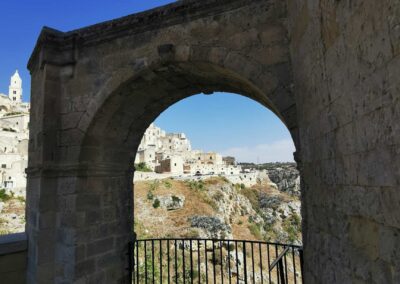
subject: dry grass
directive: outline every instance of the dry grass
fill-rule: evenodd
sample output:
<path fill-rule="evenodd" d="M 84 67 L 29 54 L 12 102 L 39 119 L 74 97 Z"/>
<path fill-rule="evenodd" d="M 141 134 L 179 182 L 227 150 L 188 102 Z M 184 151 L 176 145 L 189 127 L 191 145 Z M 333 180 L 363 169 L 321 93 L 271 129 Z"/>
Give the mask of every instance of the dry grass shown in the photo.
<path fill-rule="evenodd" d="M 151 186 L 151 182 L 138 182 L 134 184 L 135 210 L 135 214 L 139 219 L 146 220 L 145 226 L 148 231 L 147 234 L 156 237 L 166 237 L 164 236 L 178 237 L 183 235 L 189 233 L 191 229 L 188 220 L 189 217 L 195 215 L 210 216 L 214 216 L 214 209 L 204 198 L 203 192 L 190 189 L 184 182 L 172 180 L 169 180 L 170 186 L 167 186 L 162 182 L 152 193 L 157 196 L 176 195 L 181 195 L 185 196 L 185 203 L 183 208 L 179 210 L 170 211 L 160 208 L 156 209 L 152 208 L 152 201 L 147 199 L 147 194 Z"/>

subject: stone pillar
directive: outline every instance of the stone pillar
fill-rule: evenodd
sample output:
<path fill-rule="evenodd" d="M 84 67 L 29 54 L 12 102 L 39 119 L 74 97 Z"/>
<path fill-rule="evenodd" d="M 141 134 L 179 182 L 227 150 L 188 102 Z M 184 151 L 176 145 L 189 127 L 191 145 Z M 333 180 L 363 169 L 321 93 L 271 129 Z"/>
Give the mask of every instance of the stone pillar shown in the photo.
<path fill-rule="evenodd" d="M 29 190 L 31 193 L 28 198 L 29 207 L 27 231 L 29 239 L 29 248 L 28 283 L 65 283 L 95 281 L 99 283 L 127 283 L 128 271 L 128 245 L 132 235 L 133 219 L 131 181 L 131 174 L 100 170 L 79 170 L 75 169 L 68 173 L 61 171 L 52 173 L 46 172 L 41 176 L 36 177 L 30 176 Z"/>
<path fill-rule="evenodd" d="M 27 283 L 129 283 L 128 258 L 128 246 L 133 234 L 132 184 L 133 173 L 106 163 L 96 163 L 80 162 L 80 156 L 82 141 L 85 135 L 82 131 L 65 123 L 73 121 L 76 114 L 65 107 L 66 101 L 71 96 L 65 86 L 77 79 L 73 77 L 74 69 L 73 62 L 64 59 L 70 57 L 58 52 L 56 58 L 48 47 L 42 46 L 40 51 L 36 52 L 29 66 L 32 76 L 32 88 L 31 101 L 32 105 L 30 135 L 26 214 L 27 218 L 26 232 L 28 237 L 28 260 Z"/>

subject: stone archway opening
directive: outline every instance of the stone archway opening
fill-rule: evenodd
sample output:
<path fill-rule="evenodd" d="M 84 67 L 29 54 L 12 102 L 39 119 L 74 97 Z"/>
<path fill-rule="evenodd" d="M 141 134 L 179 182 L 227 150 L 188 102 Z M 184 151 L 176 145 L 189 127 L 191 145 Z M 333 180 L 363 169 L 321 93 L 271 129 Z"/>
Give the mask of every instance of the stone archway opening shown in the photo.
<path fill-rule="evenodd" d="M 226 4 L 230 8 L 222 11 L 204 2 L 187 5 L 182 2 L 161 9 L 69 33 L 64 33 L 44 28 L 29 63 L 32 74 L 32 121 L 28 175 L 27 218 L 27 232 L 31 246 L 29 250 L 28 279 L 32 282 L 52 282 L 56 279 L 68 282 L 102 279 L 109 283 L 126 281 L 129 274 L 128 246 L 133 236 L 132 183 L 134 158 L 142 136 L 148 126 L 162 111 L 180 100 L 198 93 L 227 92 L 240 94 L 259 102 L 277 115 L 289 130 L 297 149 L 295 157 L 299 160 L 300 145 L 287 39 L 287 33 L 282 20 L 283 6 L 279 4 L 270 6 L 268 1 L 257 1 L 248 6 L 245 0 Z M 176 14 L 180 8 L 194 14 L 191 24 L 175 25 Z M 168 24 L 157 27 L 153 25 L 155 16 L 167 19 Z M 150 24 L 149 29 L 142 30 L 143 19 Z M 259 19 L 252 17 L 256 11 L 264 11 Z M 259 56 L 265 47 L 268 57 Z M 215 39 L 210 39 L 209 27 Z M 261 39 L 265 44 L 257 45 Z M 239 40 L 243 35 L 247 40 Z M 205 19 L 211 23 L 205 25 Z"/>
<path fill-rule="evenodd" d="M 132 235 L 131 229 L 133 220 L 131 187 L 133 163 L 137 149 L 144 132 L 152 121 L 162 112 L 176 102 L 200 92 L 209 93 L 220 91 L 243 94 L 275 112 L 285 123 L 284 118 L 265 94 L 247 79 L 224 68 L 219 67 L 213 64 L 201 63 L 191 63 L 167 64 L 145 71 L 121 84 L 107 99 L 93 118 L 84 139 L 80 154 L 80 163 L 87 166 L 97 172 L 99 167 L 104 174 L 101 178 L 97 177 L 87 177 L 96 183 L 98 192 L 90 199 L 101 200 L 103 195 L 108 194 L 113 202 L 105 204 L 103 208 L 96 207 L 96 213 L 108 214 L 112 210 L 114 215 L 102 226 L 113 226 L 112 237 L 106 241 L 113 241 L 114 245 L 110 250 L 117 256 L 126 251 L 126 247 Z M 85 246 L 90 247 L 94 240 L 88 240 Z M 92 209 L 88 208 L 85 214 L 90 216 Z M 86 235 L 87 226 L 84 231 L 76 233 Z M 93 227 L 99 226 L 94 222 Z M 295 134 L 296 129 L 291 128 Z"/>
<path fill-rule="evenodd" d="M 58 162 L 61 171 L 57 173 L 56 167 L 49 168 L 41 179 L 30 178 L 31 185 L 36 180 L 47 186 L 57 188 L 48 198 L 57 198 L 57 202 L 50 205 L 49 217 L 47 235 L 41 236 L 42 230 L 32 225 L 33 215 L 29 213 L 32 206 L 34 190 L 28 193 L 28 234 L 34 238 L 49 237 L 54 246 L 54 252 L 44 256 L 39 245 L 37 253 L 49 261 L 48 266 L 42 267 L 70 280 L 107 274 L 114 279 L 126 279 L 129 272 L 128 246 L 132 238 L 133 215 L 132 204 L 132 185 L 134 157 L 142 136 L 148 125 L 163 111 L 171 105 L 182 99 L 198 93 L 210 93 L 217 91 L 239 93 L 259 102 L 273 111 L 285 122 L 296 142 L 297 140 L 295 118 L 286 113 L 282 114 L 266 93 L 245 77 L 229 68 L 219 66 L 215 64 L 203 62 L 177 63 L 165 62 L 151 66 L 142 65 L 142 69 L 117 85 L 103 100 L 97 99 L 90 102 L 77 130 L 69 130 L 63 141 L 79 151 L 77 156 L 68 155 Z M 60 273 L 55 271 L 53 266 L 65 261 L 74 263 L 68 272 L 65 265 Z M 48 147 L 44 153 L 50 154 L 51 159 L 61 159 Z M 38 273 L 36 266 L 30 266 L 32 274 Z M 78 130 L 83 128 L 85 122 L 87 126 L 86 131 Z M 158 51 L 163 56 L 162 50 L 166 47 L 161 47 Z M 265 80 L 261 80 L 265 86 Z"/>
<path fill-rule="evenodd" d="M 267 253 L 271 254 L 270 265 L 277 257 L 275 249 L 272 243 L 301 244 L 301 232 L 300 201 L 295 192 L 288 193 L 288 188 L 272 187 L 267 172 L 249 165 L 239 165 L 234 162 L 231 166 L 224 164 L 218 151 L 214 152 L 215 148 L 200 147 L 204 152 L 189 146 L 190 150 L 186 151 L 191 136 L 178 130 L 181 125 L 187 130 L 198 129 L 203 136 L 211 135 L 207 140 L 213 141 L 212 137 L 215 133 L 217 121 L 236 131 L 237 137 L 249 134 L 235 125 L 240 119 L 221 119 L 220 116 L 239 115 L 241 108 L 237 107 L 223 113 L 207 110 L 207 104 L 213 108 L 231 105 L 230 101 L 241 102 L 243 106 L 251 100 L 234 94 L 214 94 L 205 96 L 201 95 L 188 98 L 165 111 L 161 117 L 177 118 L 171 114 L 178 110 L 185 123 L 178 122 L 159 128 L 160 116 L 150 125 L 142 139 L 135 161 L 134 204 L 135 231 L 138 241 L 135 242 L 134 263 L 133 267 L 135 284 L 147 278 L 151 283 L 153 271 L 156 282 L 177 276 L 182 281 L 182 271 L 186 271 L 188 280 L 193 279 L 196 283 L 199 276 L 204 282 L 208 274 L 209 281 L 213 282 L 213 266 L 216 265 L 217 284 L 221 278 L 229 279 L 234 282 L 238 279 L 244 279 L 245 269 L 248 274 L 247 280 L 252 282 L 254 278 L 257 283 L 263 278 L 263 282 L 276 281 L 276 270 L 269 274 L 267 263 Z M 294 281 L 294 275 L 297 275 L 297 281 L 301 283 L 300 262 L 299 256 L 291 251 L 287 254 L 290 283 Z M 214 124 L 202 119 L 190 119 L 182 113 L 183 106 L 190 108 L 192 101 L 196 101 L 195 118 L 200 112 L 214 120 Z M 282 163 L 269 166 L 271 179 L 296 166 Z M 243 242 L 248 250 L 247 259 L 249 266 L 243 267 Z M 277 122 L 266 119 L 258 113 L 258 123 L 272 123 L 276 127 Z M 213 262 L 212 241 L 217 251 L 219 262 Z M 182 267 L 183 255 L 187 261 L 192 258 L 194 268 L 189 265 Z M 148 257 L 155 255 L 155 262 L 146 263 L 145 258 L 146 249 Z M 167 134 L 164 129 L 169 126 L 174 128 L 177 132 Z M 183 136 L 183 146 L 171 148 Z M 254 277 L 251 273 L 252 260 L 255 264 Z M 207 132 L 201 127 L 195 124 L 207 124 Z M 255 104 L 250 108 L 256 112 L 260 110 Z M 278 255 L 282 252 L 282 248 L 278 246 Z M 289 156 L 293 154 L 293 147 L 289 152 Z M 230 131 L 222 131 L 229 136 Z M 167 274 L 167 268 L 172 271 Z M 250 139 L 244 140 L 251 143 Z"/>

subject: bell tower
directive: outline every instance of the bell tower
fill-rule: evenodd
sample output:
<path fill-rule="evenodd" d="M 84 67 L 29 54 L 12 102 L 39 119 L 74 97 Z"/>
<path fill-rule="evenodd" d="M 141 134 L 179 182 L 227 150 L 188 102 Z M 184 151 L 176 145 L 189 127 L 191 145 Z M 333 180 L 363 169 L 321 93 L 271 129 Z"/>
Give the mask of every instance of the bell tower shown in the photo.
<path fill-rule="evenodd" d="M 11 78 L 10 81 L 9 92 L 9 96 L 10 100 L 14 103 L 20 103 L 22 100 L 22 80 L 19 74 L 17 69 L 15 73 Z"/>

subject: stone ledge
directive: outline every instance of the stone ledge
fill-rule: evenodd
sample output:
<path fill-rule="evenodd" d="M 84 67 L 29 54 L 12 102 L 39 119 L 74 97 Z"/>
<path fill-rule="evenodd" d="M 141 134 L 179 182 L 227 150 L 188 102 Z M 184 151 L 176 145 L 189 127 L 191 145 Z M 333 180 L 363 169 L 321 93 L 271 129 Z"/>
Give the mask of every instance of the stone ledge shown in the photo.
<path fill-rule="evenodd" d="M 152 30 L 157 30 L 186 22 L 190 19 L 193 20 L 200 18 L 213 16 L 240 8 L 240 7 L 262 1 L 269 1 L 267 0 L 184 0 L 171 3 L 145 11 L 103 22 L 67 32 L 63 32 L 49 27 L 44 27 L 40 34 L 34 49 L 28 61 L 28 69 L 32 71 L 37 60 L 41 61 L 39 57 L 45 57 L 44 54 L 40 54 L 40 50 L 43 45 L 52 46 L 60 53 L 60 51 L 73 49 L 83 45 L 98 44 L 101 42 L 107 42 L 113 39 L 135 33 L 141 33 Z M 55 63 L 62 66 L 64 63 Z M 66 64 L 71 63 L 67 60 Z"/>
<path fill-rule="evenodd" d="M 26 251 L 28 246 L 27 243 L 27 237 L 25 232 L 21 233 L 19 233 L 4 235 L 0 236 L 0 256 L 19 252 Z"/>

